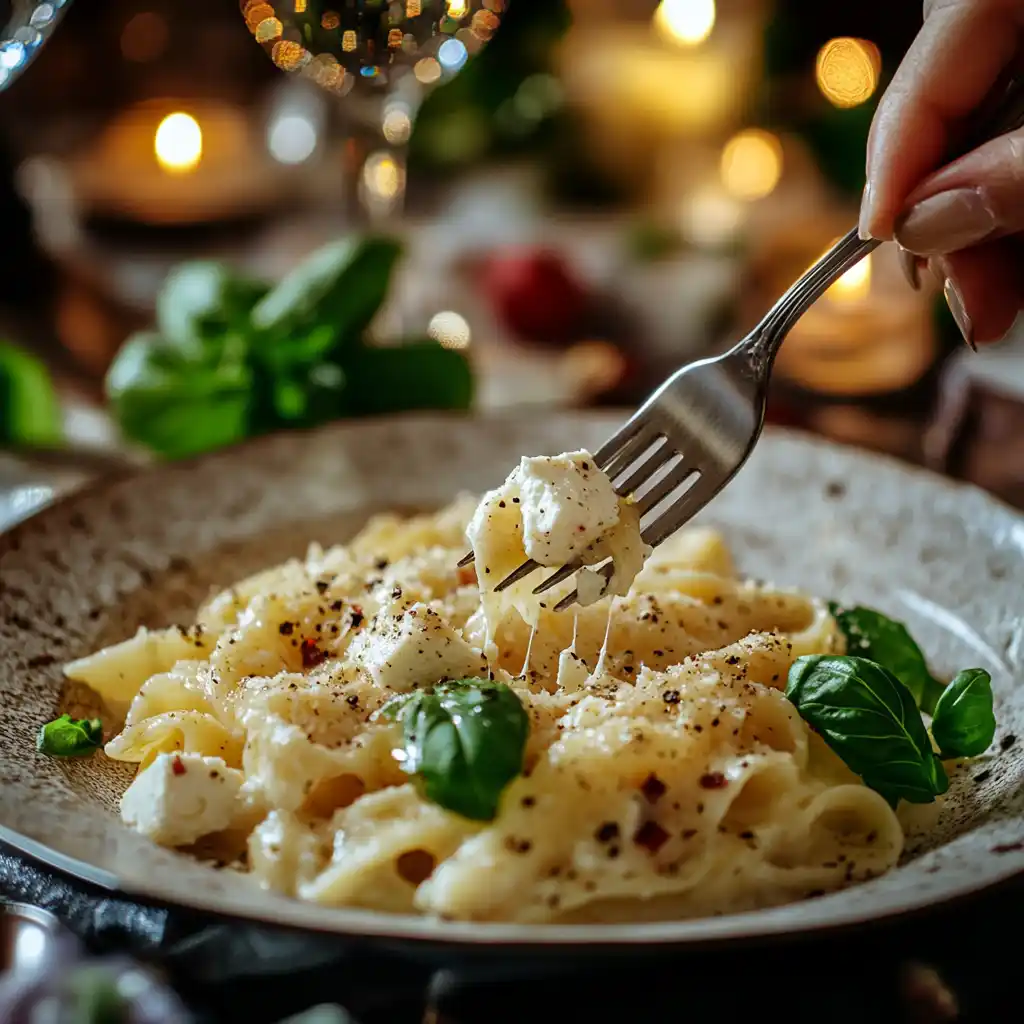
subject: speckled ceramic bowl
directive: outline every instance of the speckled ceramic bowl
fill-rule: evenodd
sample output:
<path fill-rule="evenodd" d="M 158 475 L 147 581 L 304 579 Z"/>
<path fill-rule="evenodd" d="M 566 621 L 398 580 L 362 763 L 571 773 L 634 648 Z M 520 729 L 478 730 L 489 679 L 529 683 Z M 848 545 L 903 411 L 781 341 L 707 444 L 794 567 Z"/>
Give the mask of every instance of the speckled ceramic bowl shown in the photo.
<path fill-rule="evenodd" d="M 333 542 L 350 536 L 373 510 L 439 506 L 464 489 L 479 491 L 499 483 L 522 453 L 553 453 L 581 446 L 595 449 L 622 420 L 615 415 L 547 415 L 465 418 L 426 415 L 335 426 L 313 433 L 273 437 L 200 460 L 105 483 L 54 506 L 0 538 L 0 770 L 0 837 L 37 858 L 94 883 L 135 896 L 281 924 L 385 940 L 497 946 L 549 944 L 629 945 L 747 939 L 846 925 L 905 912 L 978 890 L 1024 869 L 1024 519 L 983 494 L 872 456 L 785 433 L 768 432 L 745 469 L 701 517 L 724 528 L 746 573 L 827 595 L 869 603 L 906 621 L 941 675 L 978 664 L 993 673 L 999 728 L 993 750 L 956 779 L 940 817 L 911 834 L 905 863 L 897 871 L 852 890 L 768 911 L 689 921 L 606 926 L 526 926 L 449 923 L 309 905 L 261 890 L 245 878 L 158 848 L 120 825 L 115 807 L 130 770 L 101 756 L 83 762 L 51 760 L 35 752 L 38 725 L 65 709 L 77 712 L 97 707 L 90 693 L 64 685 L 61 663 L 148 626 L 184 619 L 210 589 L 303 550 L 310 539 Z"/>

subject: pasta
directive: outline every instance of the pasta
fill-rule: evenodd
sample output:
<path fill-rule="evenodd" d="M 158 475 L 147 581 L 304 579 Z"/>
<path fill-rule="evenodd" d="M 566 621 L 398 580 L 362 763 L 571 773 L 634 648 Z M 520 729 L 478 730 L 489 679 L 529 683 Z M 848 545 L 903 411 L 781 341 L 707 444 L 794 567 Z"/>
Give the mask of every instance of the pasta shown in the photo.
<path fill-rule="evenodd" d="M 686 528 L 650 553 L 639 540 L 638 518 L 628 501 L 605 502 L 572 555 L 591 565 L 610 555 L 614 565 L 590 603 L 559 613 L 553 605 L 574 587 L 572 579 L 535 598 L 531 586 L 495 599 L 493 584 L 522 560 L 531 528 L 554 538 L 566 523 L 529 520 L 499 489 L 479 501 L 464 495 L 439 512 L 411 517 L 377 516 L 349 543 L 271 568 L 210 598 L 187 627 L 147 632 L 66 666 L 67 676 L 90 685 L 113 706 L 127 706 L 123 728 L 105 747 L 108 756 L 140 766 L 121 810 L 126 823 L 164 844 L 185 849 L 241 835 L 247 850 L 238 865 L 262 885 L 320 904 L 463 919 L 538 922 L 696 916 L 772 906 L 883 874 L 898 862 L 905 840 L 890 803 L 855 776 L 806 724 L 783 693 L 789 668 L 800 655 L 845 652 L 844 637 L 824 603 L 801 593 L 740 578 L 721 534 L 707 527 Z M 520 769 L 501 791 L 492 820 L 460 814 L 430 796 L 430 786 L 402 764 L 403 723 L 388 709 L 445 681 L 470 678 L 505 685 L 522 706 L 528 726 Z M 565 542 L 530 552 L 541 564 L 561 565 Z M 478 555 L 473 566 L 458 568 L 468 532 Z M 577 472 L 586 452 L 567 458 Z M 514 494 L 526 495 L 521 473 Z"/>

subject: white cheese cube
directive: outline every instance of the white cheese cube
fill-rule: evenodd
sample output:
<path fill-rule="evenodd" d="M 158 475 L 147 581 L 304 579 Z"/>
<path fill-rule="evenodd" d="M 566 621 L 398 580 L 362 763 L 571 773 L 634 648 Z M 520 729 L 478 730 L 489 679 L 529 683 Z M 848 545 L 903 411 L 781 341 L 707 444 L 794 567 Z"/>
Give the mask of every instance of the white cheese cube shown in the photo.
<path fill-rule="evenodd" d="M 228 767 L 222 759 L 191 753 L 162 753 L 146 768 L 138 774 L 121 799 L 121 815 L 123 822 L 163 846 L 174 847 L 188 845 L 208 834 L 226 829 L 231 825 L 238 807 L 243 773 Z"/>
<path fill-rule="evenodd" d="M 409 609 L 397 612 L 385 607 L 374 619 L 370 626 L 353 640 L 348 650 L 348 657 L 366 671 L 380 687 L 405 692 L 417 686 L 428 686 L 442 681 L 485 675 L 487 668 L 485 656 L 473 650 L 441 615 L 423 603 L 416 603 Z"/>
<path fill-rule="evenodd" d="M 582 450 L 553 457 L 524 458 L 513 475 L 519 490 L 519 506 L 523 527 L 522 539 L 526 555 L 544 566 L 557 566 L 569 561 L 612 529 L 619 521 L 619 499 L 609 478 L 598 468 L 589 452 Z"/>

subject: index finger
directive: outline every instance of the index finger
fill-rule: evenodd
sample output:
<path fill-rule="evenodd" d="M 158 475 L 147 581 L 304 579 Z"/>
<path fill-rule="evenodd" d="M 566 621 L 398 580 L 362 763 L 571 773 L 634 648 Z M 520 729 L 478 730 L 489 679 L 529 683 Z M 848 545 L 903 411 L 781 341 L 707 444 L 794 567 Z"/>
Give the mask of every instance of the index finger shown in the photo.
<path fill-rule="evenodd" d="M 875 114 L 868 143 L 867 182 L 861 215 L 861 232 L 874 238 L 891 239 L 895 220 L 910 192 L 924 177 L 945 163 L 959 122 L 981 106 L 1017 53 L 1019 32 L 1024 22 L 1023 0 L 934 0 L 925 7 L 925 22 L 900 65 Z"/>

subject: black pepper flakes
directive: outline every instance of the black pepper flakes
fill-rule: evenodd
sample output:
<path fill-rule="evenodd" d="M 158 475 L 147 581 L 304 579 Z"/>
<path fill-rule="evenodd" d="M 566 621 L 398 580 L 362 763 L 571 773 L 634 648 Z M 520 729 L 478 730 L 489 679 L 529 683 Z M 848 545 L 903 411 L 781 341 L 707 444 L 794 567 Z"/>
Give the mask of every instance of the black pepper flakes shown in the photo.
<path fill-rule="evenodd" d="M 667 690 L 662 693 L 663 701 L 667 704 L 678 704 L 680 701 L 680 694 L 678 690 Z"/>
<path fill-rule="evenodd" d="M 669 833 L 655 821 L 647 821 L 638 829 L 633 838 L 634 843 L 652 854 L 656 854 L 669 838 Z"/>
<path fill-rule="evenodd" d="M 667 790 L 667 786 L 652 772 L 640 786 L 640 790 L 649 803 L 654 804 L 662 797 Z"/>
<path fill-rule="evenodd" d="M 618 822 L 611 821 L 602 824 L 594 833 L 596 839 L 600 842 L 608 842 L 619 837 L 620 833 Z"/>
<path fill-rule="evenodd" d="M 703 789 L 718 789 L 723 788 L 728 785 L 728 780 L 724 774 L 720 772 L 708 772 L 700 776 L 699 784 Z"/>

